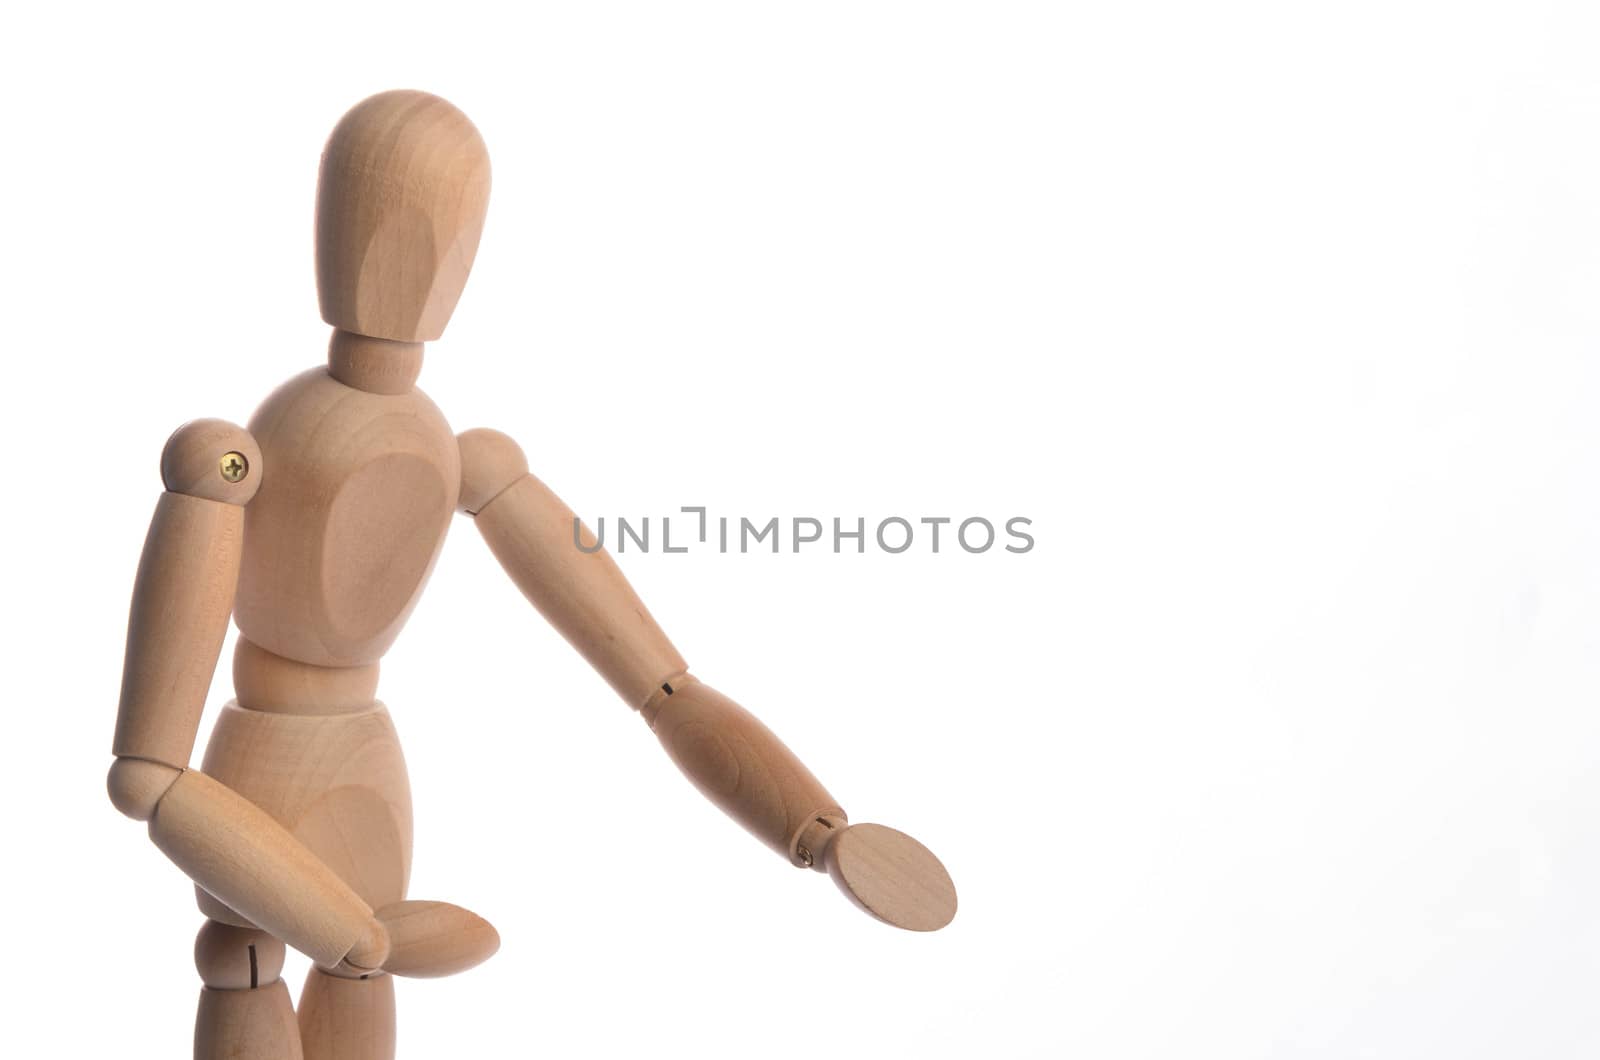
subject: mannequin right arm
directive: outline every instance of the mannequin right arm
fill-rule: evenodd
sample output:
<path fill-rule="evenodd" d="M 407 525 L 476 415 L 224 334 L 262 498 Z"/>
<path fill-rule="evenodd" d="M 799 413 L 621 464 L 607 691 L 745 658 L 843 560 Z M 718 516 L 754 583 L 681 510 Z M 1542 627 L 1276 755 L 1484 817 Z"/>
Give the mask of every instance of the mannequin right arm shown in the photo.
<path fill-rule="evenodd" d="M 187 766 L 233 604 L 242 547 L 243 511 L 262 481 L 259 447 L 245 430 L 220 420 L 202 420 L 185 425 L 168 441 L 161 463 L 166 492 L 159 499 L 141 559 L 131 606 L 122 689 L 108 788 L 114 806 L 131 818 L 148 821 L 151 839 L 186 875 L 237 912 L 326 967 L 379 968 L 389 950 L 387 934 L 368 906 L 350 887 L 274 819 L 237 793 Z"/>

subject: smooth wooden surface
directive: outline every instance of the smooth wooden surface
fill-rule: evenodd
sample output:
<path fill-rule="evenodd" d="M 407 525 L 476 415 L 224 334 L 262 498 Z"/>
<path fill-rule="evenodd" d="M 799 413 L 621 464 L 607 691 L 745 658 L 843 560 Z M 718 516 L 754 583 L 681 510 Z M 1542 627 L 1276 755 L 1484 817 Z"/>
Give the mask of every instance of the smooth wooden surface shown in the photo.
<path fill-rule="evenodd" d="M 850 826 L 832 842 L 825 855 L 828 873 L 846 896 L 869 914 L 894 926 L 917 931 L 935 931 L 945 926 L 954 918 L 958 904 L 954 883 L 938 858 L 911 836 L 883 825 L 867 823 Z"/>
<path fill-rule="evenodd" d="M 803 764 L 765 725 L 729 698 L 690 676 L 673 683 L 674 693 L 660 699 L 654 719 L 647 719 L 668 755 L 705 796 L 761 840 L 795 864 L 810 868 L 796 850 L 802 832 L 821 816 L 845 817 L 835 800 Z"/>
<path fill-rule="evenodd" d="M 411 793 L 399 739 L 387 709 L 377 702 L 358 712 L 315 715 L 255 711 L 230 702 L 221 711 L 203 760 L 204 772 L 246 799 L 301 844 L 373 910 L 404 899 L 410 874 L 412 847 Z M 244 909 L 229 910 L 226 897 L 203 885 L 197 896 L 203 912 L 216 920 L 262 923 Z"/>
<path fill-rule="evenodd" d="M 201 990 L 194 1036 L 194 1060 L 302 1060 L 302 1052 L 299 1029 L 286 984 L 281 979 L 267 986 L 253 990 L 223 990 L 206 987 Z M 140 1052 L 128 1052 L 128 1056 L 145 1055 Z"/>
<path fill-rule="evenodd" d="M 150 759 L 181 768 L 189 763 L 200 719 L 226 631 L 239 568 L 242 543 L 243 509 L 234 504 L 168 492 L 159 499 L 144 547 L 132 597 L 117 725 L 112 748 L 115 755 Z"/>
<path fill-rule="evenodd" d="M 291 660 L 267 651 L 242 636 L 236 642 L 233 664 L 233 676 L 237 703 L 246 709 L 279 713 L 314 714 L 340 714 L 368 710 L 374 704 L 380 666 L 377 662 L 351 667 L 323 667 Z"/>
<path fill-rule="evenodd" d="M 324 320 L 338 328 L 368 336 L 406 342 L 430 341 L 439 338 L 452 314 L 475 257 L 489 196 L 490 169 L 487 151 L 477 130 L 462 112 L 444 100 L 426 93 L 402 90 L 374 95 L 351 109 L 336 126 L 324 149 L 318 187 L 316 235 L 318 291 Z"/>
<path fill-rule="evenodd" d="M 113 805 L 125 815 L 135 820 L 148 821 L 154 813 L 159 801 L 183 772 L 177 767 L 142 759 L 130 758 L 119 758 L 114 761 L 107 778 L 108 794 Z"/>
<path fill-rule="evenodd" d="M 488 921 L 458 906 L 436 901 L 403 901 L 377 910 L 377 917 L 388 933 L 390 953 L 383 963 L 385 972 L 415 978 L 431 978 L 452 975 L 478 965 L 496 953 L 500 944 L 498 933 Z"/>
<path fill-rule="evenodd" d="M 393 976 L 382 974 L 366 979 L 356 979 L 330 975 L 314 967 L 308 975 L 298 1006 L 298 1021 L 305 1060 L 392 1060 L 396 1050 L 396 1019 Z"/>
<path fill-rule="evenodd" d="M 349 388 L 318 367 L 293 378 L 271 394 L 249 422 L 270 471 L 246 512 L 245 533 L 250 544 L 241 564 L 235 620 L 242 635 L 273 654 L 329 668 L 377 662 L 399 634 L 433 568 L 453 516 L 459 492 L 459 454 L 454 434 L 436 406 L 417 388 L 392 396 Z"/>
<path fill-rule="evenodd" d="M 280 977 L 286 954 L 284 943 L 266 932 L 257 929 L 243 928 L 208 920 L 196 935 L 194 954 L 196 968 L 205 986 L 225 990 L 248 990 L 270 985 Z"/>
<path fill-rule="evenodd" d="M 376 394 L 397 395 L 409 392 L 420 374 L 423 360 L 423 344 L 419 342 L 396 342 L 337 329 L 331 334 L 328 355 L 328 371 L 332 377 L 350 387 Z"/>
<path fill-rule="evenodd" d="M 259 447 L 252 436 L 241 427 L 220 419 L 201 419 L 184 424 L 167 441 L 161 459 L 161 478 L 168 491 L 242 506 L 250 501 L 261 483 L 263 471 Z"/>
<path fill-rule="evenodd" d="M 664 681 L 687 670 L 687 665 L 659 627 L 605 549 L 585 553 L 575 545 L 573 512 L 536 477 L 526 474 L 489 501 L 475 517 L 477 527 L 505 570 L 542 615 L 568 640 L 630 706 L 638 710 Z M 579 538 L 587 549 L 595 549 L 596 541 L 585 526 Z"/>
<path fill-rule="evenodd" d="M 370 934 L 375 923 L 371 907 L 292 835 L 252 802 L 202 773 L 187 770 L 166 792 L 149 822 L 150 838 L 191 880 L 254 924 L 274 934 L 321 964 L 336 965 Z"/>
<path fill-rule="evenodd" d="M 517 443 L 508 436 L 492 429 L 478 428 L 460 433 L 457 438 L 461 462 L 461 487 L 458 505 L 460 510 L 474 515 L 507 488 L 528 474 L 529 468 L 525 455 Z"/>

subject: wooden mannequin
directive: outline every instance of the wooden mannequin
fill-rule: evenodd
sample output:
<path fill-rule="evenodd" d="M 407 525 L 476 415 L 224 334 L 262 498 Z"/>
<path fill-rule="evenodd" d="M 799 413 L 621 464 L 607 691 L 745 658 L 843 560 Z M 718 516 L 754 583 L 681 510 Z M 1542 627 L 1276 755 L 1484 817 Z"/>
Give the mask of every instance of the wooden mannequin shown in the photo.
<path fill-rule="evenodd" d="M 802 764 L 751 714 L 693 677 L 607 553 L 575 548 L 572 512 L 535 476 L 510 438 L 486 429 L 454 435 L 436 406 L 415 386 L 424 342 L 440 337 L 468 276 L 481 232 L 490 184 L 488 156 L 476 128 L 451 104 L 421 92 L 378 94 L 353 108 L 335 128 L 322 158 L 317 208 L 317 276 L 323 318 L 334 327 L 326 364 L 290 379 L 267 398 L 245 429 L 215 419 L 188 423 L 171 437 L 161 458 L 163 484 L 134 587 L 109 795 L 119 811 L 148 823 L 151 838 L 194 883 L 205 920 L 194 949 L 203 986 L 194 1040 L 197 1058 L 377 1058 L 394 1056 L 393 975 L 452 975 L 491 956 L 499 940 L 489 923 L 453 904 L 405 900 L 411 857 L 411 802 L 404 762 L 386 707 L 374 698 L 380 662 L 420 595 L 457 509 L 471 516 L 512 580 L 656 733 L 668 754 L 705 795 L 794 865 L 827 872 L 850 899 L 881 920 L 915 930 L 937 930 L 955 915 L 955 888 L 938 860 L 911 837 L 879 825 L 848 825 L 843 809 Z M 236 699 L 225 706 L 198 771 L 189 767 L 200 717 L 231 613 L 240 631 L 233 667 Z M 315 961 L 296 1014 L 280 976 L 286 943 Z"/>

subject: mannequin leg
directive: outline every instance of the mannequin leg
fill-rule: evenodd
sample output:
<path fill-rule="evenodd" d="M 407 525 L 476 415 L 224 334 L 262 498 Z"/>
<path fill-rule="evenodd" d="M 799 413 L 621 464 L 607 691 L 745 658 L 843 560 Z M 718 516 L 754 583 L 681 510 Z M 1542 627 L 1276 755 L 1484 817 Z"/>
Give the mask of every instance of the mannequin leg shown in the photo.
<path fill-rule="evenodd" d="M 208 920 L 198 935 L 195 948 L 196 964 L 204 984 L 200 995 L 194 1038 L 194 1060 L 303 1060 L 302 1047 L 289 994 L 280 974 L 285 953 L 283 943 L 263 932 Z"/>
<path fill-rule="evenodd" d="M 381 973 L 365 979 L 344 978 L 313 968 L 309 974 L 300 999 L 298 1019 L 305 1060 L 393 1060 L 395 1053 L 395 1005 L 393 976 Z"/>

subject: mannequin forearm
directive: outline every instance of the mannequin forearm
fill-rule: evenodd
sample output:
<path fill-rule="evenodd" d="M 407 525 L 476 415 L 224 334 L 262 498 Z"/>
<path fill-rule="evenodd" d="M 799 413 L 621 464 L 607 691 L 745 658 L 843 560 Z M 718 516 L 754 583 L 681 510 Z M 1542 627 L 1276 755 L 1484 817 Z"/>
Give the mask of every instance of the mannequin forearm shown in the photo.
<path fill-rule="evenodd" d="M 366 902 L 277 821 L 245 798 L 202 773 L 124 757 L 114 764 L 108 783 L 113 801 L 127 816 L 148 820 L 151 839 L 189 878 L 248 920 L 330 969 L 349 956 L 351 964 L 366 968 L 377 967 L 387 954 L 387 941 Z"/>
<path fill-rule="evenodd" d="M 844 811 L 804 764 L 760 721 L 729 698 L 687 674 L 653 696 L 641 712 L 672 760 L 706 797 L 769 846 L 796 865 L 821 869 L 825 846 L 846 822 Z"/>

